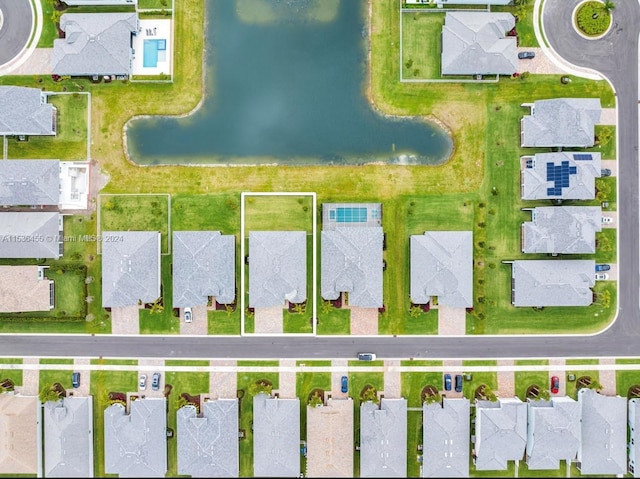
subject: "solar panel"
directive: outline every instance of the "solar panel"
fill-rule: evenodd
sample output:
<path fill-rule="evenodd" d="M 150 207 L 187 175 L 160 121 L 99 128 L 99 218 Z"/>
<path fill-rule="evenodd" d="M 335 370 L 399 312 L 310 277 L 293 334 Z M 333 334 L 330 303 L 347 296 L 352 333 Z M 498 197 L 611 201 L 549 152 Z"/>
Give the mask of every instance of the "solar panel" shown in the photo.
<path fill-rule="evenodd" d="M 577 174 L 577 167 L 573 166 L 571 166 L 569 170 L 569 173 L 572 174 Z"/>
<path fill-rule="evenodd" d="M 547 195 L 552 196 L 553 196 L 555 192 L 555 188 L 547 188 Z"/>
<path fill-rule="evenodd" d="M 592 159 L 592 155 L 590 154 L 574 154 L 573 156 L 574 160 L 579 161 L 591 161 Z"/>

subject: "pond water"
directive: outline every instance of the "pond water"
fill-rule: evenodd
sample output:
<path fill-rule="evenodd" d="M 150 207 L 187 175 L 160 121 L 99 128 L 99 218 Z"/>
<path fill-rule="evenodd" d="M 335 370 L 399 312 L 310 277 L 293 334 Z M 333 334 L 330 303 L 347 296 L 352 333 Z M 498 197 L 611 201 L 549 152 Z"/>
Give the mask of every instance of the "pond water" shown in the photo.
<path fill-rule="evenodd" d="M 436 164 L 444 162 L 452 151 L 452 141 L 441 128 L 422 120 L 385 117 L 374 111 L 366 97 L 368 30 L 366 23 L 366 1 L 336 0 L 337 9 L 331 19 L 316 20 L 305 14 L 304 6 L 317 0 L 253 0 L 277 7 L 278 18 L 267 21 L 246 21 L 237 8 L 241 0 L 207 0 L 208 17 L 205 98 L 200 108 L 188 118 L 152 117 L 133 120 L 128 128 L 127 145 L 132 160 L 140 164 L 283 164 L 292 165 L 315 164 L 362 164 L 375 162 L 419 164 Z"/>

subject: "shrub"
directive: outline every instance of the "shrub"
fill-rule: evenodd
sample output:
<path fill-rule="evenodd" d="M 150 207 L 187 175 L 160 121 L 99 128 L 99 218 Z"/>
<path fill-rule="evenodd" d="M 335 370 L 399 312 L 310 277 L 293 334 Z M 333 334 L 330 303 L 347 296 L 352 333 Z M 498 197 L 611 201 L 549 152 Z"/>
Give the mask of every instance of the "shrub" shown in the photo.
<path fill-rule="evenodd" d="M 580 30 L 587 35 L 595 36 L 603 34 L 608 28 L 611 22 L 611 17 L 610 13 L 601 2 L 595 1 L 591 1 L 582 5 L 576 12 L 576 21 Z"/>

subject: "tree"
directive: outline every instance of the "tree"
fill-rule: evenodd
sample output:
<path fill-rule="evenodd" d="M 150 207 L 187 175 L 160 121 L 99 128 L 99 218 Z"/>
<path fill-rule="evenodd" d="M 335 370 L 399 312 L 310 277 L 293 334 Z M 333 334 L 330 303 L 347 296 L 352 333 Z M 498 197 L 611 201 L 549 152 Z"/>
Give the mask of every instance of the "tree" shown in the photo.
<path fill-rule="evenodd" d="M 419 317 L 422 313 L 422 309 L 421 307 L 416 305 L 417 306 L 412 306 L 410 309 L 410 317 L 415 318 Z"/>
<path fill-rule="evenodd" d="M 615 9 L 615 3 L 611 0 L 604 0 L 603 8 L 608 12 L 609 12 L 610 14 L 611 10 Z"/>
<path fill-rule="evenodd" d="M 318 407 L 322 405 L 322 399 L 318 393 L 319 392 L 314 392 L 314 393 L 310 398 L 308 404 L 309 406 L 314 407 Z"/>
<path fill-rule="evenodd" d="M 438 393 L 434 395 L 427 395 L 424 402 L 427 404 L 439 403 L 442 402 L 442 397 L 440 393 Z"/>

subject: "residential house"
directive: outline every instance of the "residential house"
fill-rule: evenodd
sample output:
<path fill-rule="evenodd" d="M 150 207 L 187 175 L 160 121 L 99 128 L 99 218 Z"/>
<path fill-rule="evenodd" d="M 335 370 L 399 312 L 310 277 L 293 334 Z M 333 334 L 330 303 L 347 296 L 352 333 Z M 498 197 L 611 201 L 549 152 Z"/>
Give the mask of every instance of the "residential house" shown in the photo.
<path fill-rule="evenodd" d="M 337 300 L 342 293 L 348 293 L 348 305 L 364 308 L 380 308 L 384 306 L 383 293 L 383 262 L 384 234 L 381 226 L 382 214 L 382 206 L 378 203 L 324 203 L 323 210 L 321 241 L 321 297 L 326 300 Z"/>
<path fill-rule="evenodd" d="M 0 393 L 0 474 L 12 475 L 23 474 L 35 475 L 40 473 L 39 462 L 42 443 L 41 428 L 41 415 L 42 411 L 38 396 L 24 396 L 11 392 Z"/>
<path fill-rule="evenodd" d="M 49 266 L 25 265 L 18 265 L 14 266 L 0 266 L 0 312 L 4 313 L 46 311 L 53 309 L 55 305 L 54 282 L 45 276 L 45 271 Z"/>
<path fill-rule="evenodd" d="M 606 475 L 623 475 L 627 473 L 627 399 L 619 396 L 604 396 L 589 388 L 583 388 L 578 391 L 578 402 L 580 406 L 581 420 L 581 439 L 577 457 L 578 463 L 578 468 L 583 475 L 595 474 Z"/>
<path fill-rule="evenodd" d="M 567 396 L 563 397 L 552 397 L 549 401 L 541 400 L 527 400 L 527 431 L 526 462 L 529 470 L 559 470 L 561 461 L 566 461 L 567 468 L 576 457 L 581 439 L 580 410 L 578 402 Z"/>
<path fill-rule="evenodd" d="M 290 303 L 304 303 L 307 298 L 307 275 L 306 260 L 307 236 L 305 231 L 250 231 L 249 236 L 249 306 L 253 308 L 284 306 L 286 301 Z"/>
<path fill-rule="evenodd" d="M 136 35 L 138 30 L 138 18 L 137 13 L 64 13 L 60 19 L 60 28 L 65 34 L 64 38 L 55 39 L 51 59 L 51 72 L 56 75 L 84 76 L 105 75 L 115 75 L 121 77 L 129 77 L 132 73 L 132 35 Z"/>
<path fill-rule="evenodd" d="M 56 401 L 49 401 L 44 404 L 44 477 L 94 477 L 93 434 L 93 396 L 83 397 L 69 396 Z"/>
<path fill-rule="evenodd" d="M 572 306 L 589 306 L 593 300 L 593 293 L 591 289 L 595 284 L 595 261 L 591 260 L 518 260 L 512 262 L 512 304 L 517 307 Z"/>
<path fill-rule="evenodd" d="M 218 231 L 175 231 L 173 235 L 173 263 L 172 267 L 173 285 L 173 308 L 182 308 L 207 305 L 211 296 L 220 304 L 232 304 L 235 300 L 235 237 L 231 235 L 223 235 Z"/>
<path fill-rule="evenodd" d="M 153 303 L 161 296 L 160 287 L 160 233 L 153 231 L 102 231 L 102 307 L 107 308 L 133 306 L 140 304 Z"/>
<path fill-rule="evenodd" d="M 509 461 L 521 460 L 524 456 L 527 438 L 527 406 L 518 397 L 490 401 L 480 400 L 476 401 L 475 446 L 475 465 L 477 470 L 507 470 Z"/>
<path fill-rule="evenodd" d="M 178 468 L 178 474 L 194 477 L 239 477 L 239 408 L 237 399 L 209 399 L 204 401 L 201 396 L 201 414 L 197 414 L 196 406 L 188 405 L 177 410 Z"/>
<path fill-rule="evenodd" d="M 370 401 L 362 402 L 360 409 L 360 477 L 407 477 L 407 400 L 403 398 L 397 399 L 388 399 L 382 398 L 379 405 Z"/>
<path fill-rule="evenodd" d="M 439 305 L 443 305 L 461 308 L 469 308 L 473 306 L 473 233 L 469 231 L 428 231 L 421 235 L 410 235 L 410 296 L 413 304 L 426 304 L 430 302 L 432 296 L 437 296 Z"/>
<path fill-rule="evenodd" d="M 57 110 L 54 105 L 47 102 L 48 93 L 38 88 L 11 86 L 0 86 L 0 136 L 21 136 L 25 135 L 42 136 L 52 136 L 56 134 L 57 126 Z"/>
<path fill-rule="evenodd" d="M 281 399 L 260 393 L 253 397 L 253 453 L 254 477 L 298 477 L 300 473 L 300 408 L 299 399 Z"/>
<path fill-rule="evenodd" d="M 544 199 L 561 200 L 591 200 L 595 198 L 595 179 L 601 177 L 601 153 L 554 152 L 550 153 L 539 153 L 532 156 L 521 157 L 521 198 L 527 200 L 540 200 Z"/>
<path fill-rule="evenodd" d="M 470 427 L 470 401 L 465 398 L 453 399 L 443 398 L 442 402 L 429 403 L 423 403 L 423 440 L 422 463 L 422 477 L 469 477 L 469 449 Z"/>
<path fill-rule="evenodd" d="M 63 216 L 56 212 L 0 212 L 0 258 L 40 258 L 59 259 L 63 252 Z"/>
<path fill-rule="evenodd" d="M 307 462 L 306 477 L 354 477 L 354 447 L 344 447 L 354 442 L 354 410 L 353 400 L 349 397 L 342 399 L 329 398 L 321 407 L 307 406 Z"/>
<path fill-rule="evenodd" d="M 121 477 L 165 477 L 167 470 L 167 409 L 166 398 L 151 398 L 147 397 L 129 401 L 128 411 L 121 403 L 115 403 L 104 410 L 104 462 L 106 474 L 117 474 Z"/>
<path fill-rule="evenodd" d="M 518 70 L 517 41 L 516 36 L 507 36 L 507 33 L 515 27 L 515 17 L 509 13 L 504 13 L 460 11 L 448 11 L 445 15 L 442 36 L 441 71 L 442 75 L 511 75 Z"/>
<path fill-rule="evenodd" d="M 549 207 L 539 207 L 531 209 L 532 221 L 522 223 L 522 253 L 580 254 L 594 254 L 596 250 L 596 233 L 602 230 L 602 209 L 598 206 L 553 206 Z"/>
<path fill-rule="evenodd" d="M 60 195 L 60 162 L 56 160 L 5 160 L 0 162 L 0 206 L 58 206 Z"/>
<path fill-rule="evenodd" d="M 628 401 L 628 427 L 629 433 L 628 446 L 628 465 L 629 473 L 633 474 L 633 477 L 640 477 L 640 468 L 636 468 L 636 459 L 640 458 L 640 452 L 638 448 L 640 445 L 640 399 L 636 398 L 633 398 Z"/>
<path fill-rule="evenodd" d="M 531 104 L 523 104 L 531 109 L 530 115 L 524 116 L 521 121 L 521 147 L 593 147 L 595 142 L 595 124 L 599 123 L 601 116 L 601 106 L 599 98 L 559 98 L 557 99 L 538 100 Z"/>

